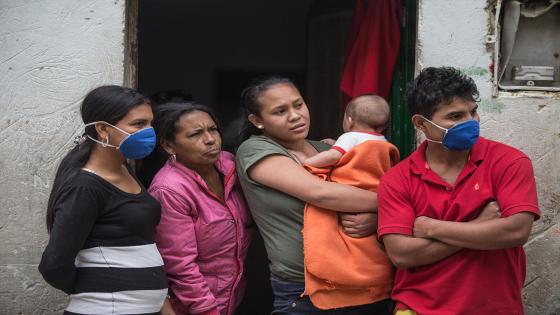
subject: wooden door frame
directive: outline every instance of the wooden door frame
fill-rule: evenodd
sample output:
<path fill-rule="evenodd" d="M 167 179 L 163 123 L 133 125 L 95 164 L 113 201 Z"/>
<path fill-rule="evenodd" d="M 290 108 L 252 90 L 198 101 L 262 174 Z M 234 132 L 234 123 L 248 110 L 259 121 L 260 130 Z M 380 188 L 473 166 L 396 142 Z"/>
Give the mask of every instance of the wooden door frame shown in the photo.
<path fill-rule="evenodd" d="M 125 0 L 125 11 L 124 50 L 124 70 L 123 85 L 127 87 L 136 88 L 138 87 L 138 9 L 139 5 L 138 0 Z"/>

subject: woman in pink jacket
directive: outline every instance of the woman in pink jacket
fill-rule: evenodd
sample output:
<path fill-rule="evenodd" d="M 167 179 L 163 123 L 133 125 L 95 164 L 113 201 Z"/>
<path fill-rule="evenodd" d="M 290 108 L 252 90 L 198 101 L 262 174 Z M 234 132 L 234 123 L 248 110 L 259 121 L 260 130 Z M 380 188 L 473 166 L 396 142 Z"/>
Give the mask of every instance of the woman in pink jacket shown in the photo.
<path fill-rule="evenodd" d="M 160 202 L 162 207 L 161 219 L 157 229 L 157 246 L 162 256 L 170 287 L 170 301 L 175 313 L 180 314 L 226 315 L 233 314 L 244 294 L 243 264 L 252 237 L 251 219 L 237 179 L 233 155 L 221 150 L 221 138 L 215 117 L 207 107 L 190 103 L 166 103 L 155 108 L 153 124 L 157 133 L 158 142 L 169 158 L 163 167 L 156 174 L 149 189 L 150 194 Z"/>

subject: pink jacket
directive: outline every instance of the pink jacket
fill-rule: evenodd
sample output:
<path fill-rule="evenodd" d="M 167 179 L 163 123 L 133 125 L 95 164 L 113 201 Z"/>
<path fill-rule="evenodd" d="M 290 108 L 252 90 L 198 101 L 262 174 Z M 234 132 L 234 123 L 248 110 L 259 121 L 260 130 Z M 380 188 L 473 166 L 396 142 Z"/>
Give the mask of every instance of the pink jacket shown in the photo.
<path fill-rule="evenodd" d="M 244 294 L 245 284 L 242 276 L 245 257 L 252 237 L 253 230 L 250 226 L 252 221 L 237 179 L 233 155 L 227 152 L 222 152 L 220 158 L 216 163 L 217 168 L 223 176 L 225 204 L 220 201 L 208 188 L 203 179 L 194 171 L 177 162 L 173 163 L 168 161 L 156 175 L 149 189 L 150 194 L 160 202 L 162 207 L 161 219 L 157 229 L 156 243 L 164 261 L 164 266 L 170 285 L 171 302 L 176 314 L 215 314 L 217 309 L 223 315 L 233 314 Z"/>

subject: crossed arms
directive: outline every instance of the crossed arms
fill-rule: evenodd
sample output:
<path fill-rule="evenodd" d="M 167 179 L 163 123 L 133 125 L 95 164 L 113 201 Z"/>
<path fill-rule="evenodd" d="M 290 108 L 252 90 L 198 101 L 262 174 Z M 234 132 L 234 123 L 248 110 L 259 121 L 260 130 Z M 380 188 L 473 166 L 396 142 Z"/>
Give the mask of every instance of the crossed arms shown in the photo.
<path fill-rule="evenodd" d="M 489 250 L 516 247 L 524 245 L 529 236 L 534 218 L 534 214 L 527 212 L 522 212 L 506 217 L 501 217 L 500 208 L 496 202 L 489 202 L 477 218 L 469 222 L 444 221 L 421 216 L 414 220 L 414 237 L 400 234 L 386 234 L 383 239 L 389 257 L 397 268 L 409 268 L 433 263 L 445 258 L 464 248 L 483 250 Z"/>

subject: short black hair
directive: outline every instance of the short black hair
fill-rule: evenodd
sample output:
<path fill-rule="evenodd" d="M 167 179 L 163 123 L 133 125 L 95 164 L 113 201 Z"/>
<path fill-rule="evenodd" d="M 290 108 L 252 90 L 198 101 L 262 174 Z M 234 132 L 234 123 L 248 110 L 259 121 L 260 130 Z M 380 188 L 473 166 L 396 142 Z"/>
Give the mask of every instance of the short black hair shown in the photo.
<path fill-rule="evenodd" d="M 439 106 L 449 104 L 456 98 L 475 102 L 479 100 L 479 92 L 473 79 L 462 73 L 458 69 L 451 67 L 429 67 L 422 70 L 418 76 L 412 81 L 409 84 L 406 91 L 406 99 L 409 110 L 412 115 L 416 114 L 420 114 L 430 119 Z"/>
<path fill-rule="evenodd" d="M 168 159 L 169 155 L 163 148 L 162 144 L 164 140 L 174 142 L 179 131 L 178 124 L 183 115 L 189 114 L 197 111 L 207 113 L 218 126 L 218 132 L 221 134 L 217 118 L 210 108 L 201 104 L 193 102 L 167 102 L 153 108 L 154 117 L 152 124 L 156 132 L 157 138 L 157 145 L 155 150 L 141 161 L 137 161 L 136 168 L 136 175 L 145 187 L 149 187 L 156 174 L 164 165 Z"/>

